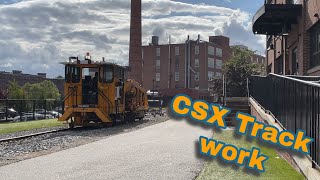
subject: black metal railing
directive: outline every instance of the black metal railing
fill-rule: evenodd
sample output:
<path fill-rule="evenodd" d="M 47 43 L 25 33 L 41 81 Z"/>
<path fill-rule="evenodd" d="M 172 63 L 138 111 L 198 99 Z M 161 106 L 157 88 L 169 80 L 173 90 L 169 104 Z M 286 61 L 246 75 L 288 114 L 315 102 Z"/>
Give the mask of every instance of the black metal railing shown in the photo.
<path fill-rule="evenodd" d="M 63 114 L 63 105 L 62 100 L 57 100 L 47 99 L 43 100 L 33 99 L 0 99 L 0 122 L 24 121 L 35 120 L 49 119 L 58 118 Z"/>
<path fill-rule="evenodd" d="M 305 76 L 291 75 L 286 76 L 289 77 L 302 80 L 307 81 L 312 81 L 318 83 L 320 80 L 320 76 Z"/>
<path fill-rule="evenodd" d="M 251 76 L 249 79 L 249 86 L 250 96 L 256 100 L 265 110 L 270 112 L 285 129 L 295 132 L 300 129 L 305 131 L 309 137 L 313 138 L 314 140 L 310 146 L 310 156 L 312 160 L 312 165 L 314 169 L 317 164 L 319 167 L 320 159 L 319 153 L 320 147 L 319 137 L 320 123 L 319 125 L 320 117 L 320 84 L 312 82 L 317 78 L 295 78 L 271 74 L 266 77 L 260 76 Z M 309 81 L 302 80 L 300 79 L 308 79 Z"/>

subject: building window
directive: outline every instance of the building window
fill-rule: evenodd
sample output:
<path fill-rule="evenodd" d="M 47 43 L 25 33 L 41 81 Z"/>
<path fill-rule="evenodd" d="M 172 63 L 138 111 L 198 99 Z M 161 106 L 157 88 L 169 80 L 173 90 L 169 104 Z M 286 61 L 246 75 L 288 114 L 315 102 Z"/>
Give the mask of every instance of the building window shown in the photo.
<path fill-rule="evenodd" d="M 208 71 L 208 81 L 212 81 L 214 78 L 214 72 L 210 71 Z"/>
<path fill-rule="evenodd" d="M 179 48 L 180 47 L 175 47 L 175 54 L 176 56 L 180 55 Z"/>
<path fill-rule="evenodd" d="M 175 60 L 175 68 L 176 70 L 179 69 L 179 57 L 176 57 Z"/>
<path fill-rule="evenodd" d="M 160 79 L 160 73 L 156 73 L 156 81 L 158 81 L 159 83 Z"/>
<path fill-rule="evenodd" d="M 156 48 L 156 56 L 158 56 L 159 58 L 160 54 L 160 48 Z"/>
<path fill-rule="evenodd" d="M 222 60 L 220 60 L 216 59 L 216 69 L 222 69 L 222 65 L 223 66 Z"/>
<path fill-rule="evenodd" d="M 144 59 L 144 50 L 142 48 L 142 59 Z"/>
<path fill-rule="evenodd" d="M 208 46 L 208 54 L 211 55 L 215 55 L 215 51 L 214 50 L 215 48 L 211 46 Z"/>
<path fill-rule="evenodd" d="M 253 62 L 253 56 L 251 56 L 251 62 Z"/>
<path fill-rule="evenodd" d="M 220 72 L 216 72 L 215 75 L 215 76 L 219 78 L 220 77 L 222 77 L 222 74 Z"/>
<path fill-rule="evenodd" d="M 194 67 L 199 67 L 199 59 L 195 59 L 195 62 Z"/>
<path fill-rule="evenodd" d="M 156 70 L 160 70 L 160 60 L 158 60 L 160 59 L 156 60 Z"/>
<path fill-rule="evenodd" d="M 311 38 L 310 36 L 311 42 L 311 55 L 310 64 L 310 68 L 320 65 L 320 23 L 317 23 L 311 30 Z"/>
<path fill-rule="evenodd" d="M 199 45 L 195 46 L 195 54 L 199 54 L 199 46 L 197 46 Z"/>
<path fill-rule="evenodd" d="M 257 56 L 256 63 L 259 63 L 259 58 Z"/>
<path fill-rule="evenodd" d="M 222 57 L 222 49 L 220 48 L 216 48 L 216 56 L 221 57 Z"/>
<path fill-rule="evenodd" d="M 262 64 L 264 64 L 264 58 L 262 58 Z"/>
<path fill-rule="evenodd" d="M 214 68 L 214 59 L 212 58 L 208 58 L 208 67 L 210 68 Z"/>
<path fill-rule="evenodd" d="M 179 81 L 179 72 L 175 72 L 175 81 Z"/>
<path fill-rule="evenodd" d="M 196 72 L 195 75 L 195 81 L 199 81 L 199 72 Z"/>

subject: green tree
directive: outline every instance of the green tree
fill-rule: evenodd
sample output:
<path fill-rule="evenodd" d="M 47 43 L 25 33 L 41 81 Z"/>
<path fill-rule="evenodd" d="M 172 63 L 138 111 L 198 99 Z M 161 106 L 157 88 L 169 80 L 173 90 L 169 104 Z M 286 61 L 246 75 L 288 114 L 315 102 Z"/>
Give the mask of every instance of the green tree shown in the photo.
<path fill-rule="evenodd" d="M 8 95 L 9 99 L 23 99 L 25 98 L 25 94 L 21 86 L 19 86 L 17 82 L 14 80 L 12 81 L 10 81 L 9 84 L 8 91 Z"/>
<path fill-rule="evenodd" d="M 60 98 L 60 94 L 59 91 L 54 83 L 50 81 L 47 80 L 40 83 L 40 87 L 43 92 L 43 94 L 42 94 L 44 99 L 56 99 Z"/>
<path fill-rule="evenodd" d="M 23 87 L 25 94 L 27 94 L 26 98 L 29 99 L 37 99 L 41 100 L 46 99 L 58 99 L 60 96 L 60 94 L 55 84 L 50 81 L 47 80 L 40 83 L 32 84 L 26 83 Z"/>
<path fill-rule="evenodd" d="M 243 97 L 247 96 L 247 78 L 253 75 L 264 75 L 266 70 L 265 66 L 263 64 L 259 64 L 251 62 L 251 57 L 254 52 L 249 50 L 240 49 L 239 47 L 233 47 L 232 50 L 234 54 L 230 59 L 230 60 L 225 63 L 223 69 L 225 75 L 226 83 L 227 97 Z M 222 85 L 223 83 L 221 78 L 219 79 L 214 79 L 213 84 L 211 87 L 213 93 L 222 95 Z"/>
<path fill-rule="evenodd" d="M 39 109 L 47 108 L 45 109 L 50 110 L 52 109 L 55 102 L 53 101 L 44 101 L 47 99 L 53 99 L 57 100 L 60 98 L 60 94 L 55 84 L 50 81 L 44 81 L 40 83 L 33 84 L 27 83 L 22 87 L 18 85 L 18 84 L 15 80 L 11 82 L 9 82 L 9 87 L 8 89 L 9 93 L 8 95 L 9 99 L 27 99 L 25 100 L 36 99 L 40 101 L 36 101 L 36 107 L 34 108 L 41 108 Z M 17 109 L 20 111 L 31 111 L 33 108 L 33 101 L 22 101 L 17 104 L 13 105 L 13 108 Z"/>

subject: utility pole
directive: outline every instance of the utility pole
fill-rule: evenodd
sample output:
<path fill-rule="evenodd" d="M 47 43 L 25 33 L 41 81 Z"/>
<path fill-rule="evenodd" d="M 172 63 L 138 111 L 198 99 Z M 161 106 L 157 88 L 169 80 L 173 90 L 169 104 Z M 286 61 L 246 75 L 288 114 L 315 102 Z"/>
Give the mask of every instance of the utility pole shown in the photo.
<path fill-rule="evenodd" d="M 169 79 L 168 84 L 168 89 L 172 88 L 171 87 L 171 34 L 169 34 L 169 56 L 168 71 L 168 75 Z"/>
<path fill-rule="evenodd" d="M 155 90 L 155 79 L 153 79 L 153 102 L 154 104 L 154 100 L 155 94 L 154 96 Z"/>

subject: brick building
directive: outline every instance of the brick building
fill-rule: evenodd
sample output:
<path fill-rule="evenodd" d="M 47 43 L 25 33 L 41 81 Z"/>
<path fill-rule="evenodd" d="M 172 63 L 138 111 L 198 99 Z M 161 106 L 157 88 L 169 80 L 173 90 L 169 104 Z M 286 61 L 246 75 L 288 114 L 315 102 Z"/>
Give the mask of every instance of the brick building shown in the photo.
<path fill-rule="evenodd" d="M 289 75 L 295 74 L 300 75 L 320 75 L 320 24 L 319 20 L 320 14 L 320 4 L 319 0 L 266 0 L 262 8 L 258 10 L 253 19 L 253 32 L 257 34 L 263 34 L 267 35 L 266 45 L 267 47 L 267 56 L 268 72 Z"/>
<path fill-rule="evenodd" d="M 224 63 L 229 60 L 232 55 L 232 51 L 229 43 L 230 39 L 228 37 L 220 36 L 210 36 L 208 41 L 204 41 L 200 40 L 200 35 L 197 40 L 192 40 L 188 37 L 185 43 L 175 44 L 158 44 L 158 37 L 153 35 L 151 44 L 142 47 L 143 71 L 142 70 L 143 78 L 143 85 L 146 89 L 153 90 L 158 90 L 168 96 L 173 96 L 178 93 L 186 93 L 196 98 L 203 97 L 208 98 L 209 94 L 208 88 L 212 87 L 213 79 L 216 78 L 221 78 L 223 74 L 222 68 Z M 252 56 L 252 62 L 265 63 L 264 57 L 256 54 Z M 248 47 L 242 46 L 240 47 L 248 49 L 246 48 Z"/>
<path fill-rule="evenodd" d="M 52 81 L 57 87 L 59 91 L 60 94 L 63 94 L 63 90 L 64 78 L 63 79 L 59 79 L 53 78 L 55 79 L 48 78 L 46 77 L 46 73 L 38 73 L 37 75 L 25 74 L 21 72 L 23 71 L 14 70 L 11 72 L 0 71 L 0 98 L 5 98 L 7 93 L 7 91 L 9 84 L 10 81 L 14 81 L 14 80 L 21 86 L 22 86 L 27 83 L 33 84 L 35 83 L 39 83 L 43 81 L 48 80 Z"/>
<path fill-rule="evenodd" d="M 143 86 L 148 89 L 162 90 L 165 89 L 190 89 L 205 90 L 207 91 L 213 78 L 222 76 L 222 64 L 231 57 L 231 50 L 229 44 L 229 38 L 221 36 L 210 36 L 208 42 L 204 41 L 187 39 L 185 43 L 177 44 L 170 44 L 158 45 L 158 37 L 153 37 L 153 41 L 150 45 L 142 47 L 143 51 Z"/>
<path fill-rule="evenodd" d="M 265 64 L 266 66 L 265 56 L 261 55 L 262 54 L 253 53 L 251 57 L 250 56 L 250 61 L 253 63 L 261 64 Z M 246 46 L 242 45 L 235 45 L 230 47 L 237 47 L 243 50 L 248 50 L 250 49 Z"/>

